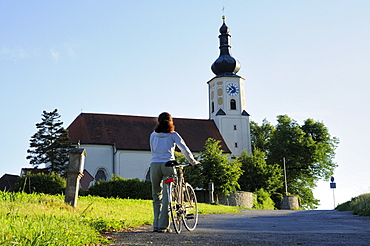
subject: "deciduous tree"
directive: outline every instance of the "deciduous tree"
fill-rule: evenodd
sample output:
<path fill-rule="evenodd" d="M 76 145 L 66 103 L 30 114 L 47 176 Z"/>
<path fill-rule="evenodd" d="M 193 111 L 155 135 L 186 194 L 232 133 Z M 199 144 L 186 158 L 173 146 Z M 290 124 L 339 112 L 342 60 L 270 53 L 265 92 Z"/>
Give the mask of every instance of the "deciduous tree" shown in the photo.
<path fill-rule="evenodd" d="M 299 196 L 301 200 L 301 204 L 303 208 L 316 208 L 320 201 L 314 198 L 312 190 L 316 185 L 317 181 L 321 179 L 327 179 L 333 174 L 334 170 L 337 166 L 334 162 L 335 150 L 339 142 L 337 138 L 331 136 L 323 123 L 307 119 L 301 127 L 297 122 L 286 115 L 279 115 L 277 118 L 277 125 L 271 129 L 269 122 L 264 121 L 260 127 L 256 123 L 251 124 L 251 128 L 252 138 L 254 147 L 260 148 L 266 153 L 266 164 L 271 165 L 278 164 L 282 170 L 284 158 L 287 171 L 288 192 Z M 285 190 L 281 188 L 279 193 L 284 194 Z"/>
<path fill-rule="evenodd" d="M 283 171 L 278 164 L 266 164 L 265 153 L 257 148 L 255 148 L 252 154 L 247 154 L 246 151 L 243 151 L 241 156 L 237 159 L 242 163 L 242 169 L 244 172 L 241 176 L 239 180 L 240 189 L 244 191 L 255 192 L 262 189 L 271 194 L 272 194 L 283 186 Z"/>
<path fill-rule="evenodd" d="M 214 139 L 210 138 L 206 142 L 205 147 L 205 151 L 200 153 L 200 160 L 202 164 L 202 175 L 205 180 L 203 183 L 203 188 L 208 188 L 208 183 L 213 181 L 215 188 L 215 193 L 228 195 L 233 192 L 240 188 L 238 181 L 240 176 L 243 172 L 241 169 L 241 163 L 237 160 L 230 161 L 228 154 L 224 154 L 221 149 L 220 142 Z"/>
<path fill-rule="evenodd" d="M 196 168 L 187 168 L 185 171 L 185 180 L 195 187 L 203 188 L 207 190 L 209 182 L 214 182 L 215 193 L 228 195 L 240 188 L 238 181 L 240 176 L 243 172 L 241 168 L 241 163 L 237 160 L 230 161 L 228 154 L 223 153 L 221 149 L 220 142 L 212 138 L 208 138 L 205 144 L 205 150 L 201 152 L 198 159 L 202 163 Z M 187 163 L 186 159 L 182 155 L 181 153 L 176 153 L 176 160 L 180 163 Z"/>

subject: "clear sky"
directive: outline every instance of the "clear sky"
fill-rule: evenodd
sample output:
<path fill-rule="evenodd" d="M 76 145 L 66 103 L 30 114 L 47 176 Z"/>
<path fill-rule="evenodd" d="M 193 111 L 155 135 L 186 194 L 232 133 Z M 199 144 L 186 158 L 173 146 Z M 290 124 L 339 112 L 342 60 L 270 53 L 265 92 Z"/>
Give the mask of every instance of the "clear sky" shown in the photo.
<path fill-rule="evenodd" d="M 219 29 L 222 23 L 223 6 L 231 36 L 232 55 L 241 62 L 241 69 L 237 74 L 247 79 L 245 83 L 247 110 L 253 120 L 260 124 L 264 118 L 276 125 L 276 115 L 286 114 L 302 124 L 305 119 L 312 118 L 325 124 L 332 136 L 338 137 L 340 141 L 335 160 L 339 166 L 334 175 L 337 186 L 335 193 L 336 203 L 342 203 L 359 194 L 370 192 L 369 138 L 370 78 L 370 0 L 280 0 L 250 1 L 246 0 L 158 1 L 12 1 L 0 0 L 0 99 L 1 109 L 0 173 L 19 174 L 22 167 L 31 167 L 26 158 L 30 138 L 36 131 L 35 124 L 41 121 L 42 110 L 51 111 L 57 108 L 62 117 L 65 129 L 82 112 L 106 113 L 130 115 L 156 116 L 163 111 L 168 111 L 175 117 L 208 119 L 207 82 L 214 76 L 209 67 L 219 55 L 218 42 Z M 321 199 L 321 209 L 333 209 L 333 192 L 329 187 L 329 181 L 322 181 L 315 191 L 316 198 Z"/>

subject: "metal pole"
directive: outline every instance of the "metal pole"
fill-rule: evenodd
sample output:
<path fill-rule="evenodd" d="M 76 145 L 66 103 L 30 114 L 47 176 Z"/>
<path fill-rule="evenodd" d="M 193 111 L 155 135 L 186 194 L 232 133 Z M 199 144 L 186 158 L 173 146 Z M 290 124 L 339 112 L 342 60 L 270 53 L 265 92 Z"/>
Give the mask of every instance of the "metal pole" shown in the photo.
<path fill-rule="evenodd" d="M 283 159 L 284 172 L 285 184 L 285 190 L 286 196 L 288 196 L 288 192 L 287 181 L 286 166 L 285 161 L 285 156 Z"/>
<path fill-rule="evenodd" d="M 209 190 L 208 188 L 209 192 L 209 201 L 212 205 L 214 202 L 214 193 L 213 195 L 214 189 L 214 184 L 213 182 L 209 182 Z"/>
<path fill-rule="evenodd" d="M 335 203 L 335 197 L 334 188 L 333 190 L 333 196 L 334 206 L 334 210 L 336 208 Z"/>

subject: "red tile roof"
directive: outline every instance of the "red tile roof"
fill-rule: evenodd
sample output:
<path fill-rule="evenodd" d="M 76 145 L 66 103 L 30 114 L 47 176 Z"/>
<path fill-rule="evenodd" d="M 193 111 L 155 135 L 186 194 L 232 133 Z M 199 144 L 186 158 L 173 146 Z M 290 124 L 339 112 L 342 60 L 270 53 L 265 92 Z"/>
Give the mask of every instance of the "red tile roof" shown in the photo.
<path fill-rule="evenodd" d="M 81 144 L 89 144 L 110 145 L 115 144 L 117 149 L 122 150 L 139 150 L 150 151 L 149 141 L 149 137 L 156 125 L 156 117 L 133 116 L 89 113 L 81 113 L 71 124 L 68 128 L 71 141 L 76 145 L 79 140 Z M 196 119 L 174 118 L 175 130 L 180 134 L 187 144 L 191 151 L 195 152 L 204 151 L 204 145 L 206 140 L 210 137 L 221 141 L 222 150 L 227 153 L 231 152 L 225 143 L 213 120 Z"/>

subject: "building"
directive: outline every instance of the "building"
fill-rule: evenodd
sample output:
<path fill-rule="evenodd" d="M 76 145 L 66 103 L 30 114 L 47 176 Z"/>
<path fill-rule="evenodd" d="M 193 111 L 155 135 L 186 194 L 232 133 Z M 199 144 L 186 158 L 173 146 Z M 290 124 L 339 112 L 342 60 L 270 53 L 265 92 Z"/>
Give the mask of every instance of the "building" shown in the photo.
<path fill-rule="evenodd" d="M 19 178 L 19 176 L 17 175 L 8 174 L 4 174 L 0 179 L 0 190 L 3 191 L 8 191 L 13 189 Z"/>
<path fill-rule="evenodd" d="M 81 148 L 85 148 L 87 153 L 85 161 L 85 169 L 97 180 L 109 180 L 112 174 L 127 178 L 133 178 L 146 179 L 151 157 L 149 142 L 149 136 L 156 125 L 156 118 L 152 117 L 103 114 L 81 113 L 71 124 L 68 128 L 71 141 L 75 144 L 79 143 Z M 183 138 L 193 153 L 203 151 L 205 142 L 209 137 L 221 141 L 222 150 L 226 153 L 230 153 L 232 157 L 240 156 L 243 150 L 251 152 L 249 116 L 246 110 L 244 87 L 244 79 L 236 74 L 240 68 L 240 63 L 230 55 L 230 40 L 229 29 L 226 24 L 223 15 L 223 23 L 220 29 L 220 54 L 218 58 L 212 65 L 212 70 L 216 76 L 208 81 L 209 99 L 209 119 L 196 119 L 174 118 L 176 130 Z"/>

